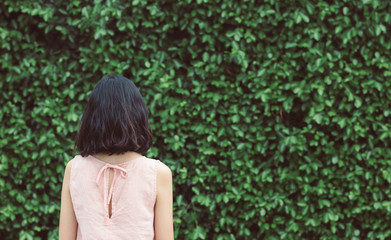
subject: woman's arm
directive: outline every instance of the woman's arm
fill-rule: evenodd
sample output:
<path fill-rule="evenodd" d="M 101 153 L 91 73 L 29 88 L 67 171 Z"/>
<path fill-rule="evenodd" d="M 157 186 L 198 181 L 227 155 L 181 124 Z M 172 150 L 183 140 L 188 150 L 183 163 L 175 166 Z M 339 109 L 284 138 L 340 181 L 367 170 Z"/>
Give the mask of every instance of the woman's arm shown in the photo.
<path fill-rule="evenodd" d="M 172 181 L 172 177 L 171 170 L 167 166 L 160 162 L 159 161 L 157 172 L 157 192 L 155 208 L 155 217 L 154 221 L 155 235 L 155 240 L 174 240 L 172 204 L 173 205 Z"/>
<path fill-rule="evenodd" d="M 60 219 L 59 230 L 59 240 L 75 240 L 77 232 L 77 222 L 74 211 L 70 194 L 70 176 L 72 163 L 72 159 L 67 165 L 65 170 L 62 188 L 61 203 Z"/>

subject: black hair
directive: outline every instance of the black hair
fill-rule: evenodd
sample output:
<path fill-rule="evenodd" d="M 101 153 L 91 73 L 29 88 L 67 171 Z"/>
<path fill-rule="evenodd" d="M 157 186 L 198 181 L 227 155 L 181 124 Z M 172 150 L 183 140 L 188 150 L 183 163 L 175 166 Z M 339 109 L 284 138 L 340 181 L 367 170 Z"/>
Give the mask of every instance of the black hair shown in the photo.
<path fill-rule="evenodd" d="M 143 153 L 147 151 L 150 147 L 152 142 L 152 133 L 148 124 L 149 112 L 143 99 L 138 89 L 132 81 L 122 76 L 112 75 L 105 75 L 97 84 L 93 90 L 82 117 L 80 123 L 75 143 L 75 147 L 83 157 L 90 155 L 100 153 L 112 155 L 115 154 L 122 154 L 128 151 Z"/>

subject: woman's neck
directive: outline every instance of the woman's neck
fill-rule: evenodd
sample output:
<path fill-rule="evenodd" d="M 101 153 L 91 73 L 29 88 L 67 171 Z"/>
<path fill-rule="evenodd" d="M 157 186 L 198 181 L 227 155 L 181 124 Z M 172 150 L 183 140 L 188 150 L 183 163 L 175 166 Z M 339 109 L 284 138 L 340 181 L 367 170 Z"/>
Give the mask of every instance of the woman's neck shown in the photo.
<path fill-rule="evenodd" d="M 111 164 L 120 164 L 126 162 L 142 157 L 143 156 L 135 152 L 126 152 L 123 154 L 117 154 L 111 155 L 99 153 L 97 154 L 95 154 L 92 156 L 104 162 Z"/>

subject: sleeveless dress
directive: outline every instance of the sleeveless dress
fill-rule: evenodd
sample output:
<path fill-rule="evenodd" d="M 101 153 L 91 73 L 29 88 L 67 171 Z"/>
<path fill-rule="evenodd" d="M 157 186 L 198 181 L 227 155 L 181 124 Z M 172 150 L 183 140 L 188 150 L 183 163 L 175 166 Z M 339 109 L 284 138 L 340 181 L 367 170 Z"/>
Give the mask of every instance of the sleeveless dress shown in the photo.
<path fill-rule="evenodd" d="M 105 240 L 116 239 L 154 240 L 154 209 L 156 198 L 156 179 L 158 160 L 151 159 L 144 157 L 137 158 L 124 163 L 112 165 L 102 161 L 90 155 L 86 157 L 77 156 L 72 160 L 72 164 L 70 180 L 70 192 L 74 210 L 78 224 L 77 239 L 79 240 L 100 239 Z M 108 185 L 110 169 L 113 169 L 113 179 L 110 189 Z M 109 208 L 110 198 L 112 202 L 112 215 L 109 217 Z"/>

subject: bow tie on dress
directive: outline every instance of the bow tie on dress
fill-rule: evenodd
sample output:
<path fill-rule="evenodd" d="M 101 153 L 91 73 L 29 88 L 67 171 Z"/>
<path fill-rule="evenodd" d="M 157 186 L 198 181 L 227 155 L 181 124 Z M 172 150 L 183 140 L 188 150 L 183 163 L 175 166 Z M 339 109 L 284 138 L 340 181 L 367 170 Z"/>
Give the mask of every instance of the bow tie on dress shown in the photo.
<path fill-rule="evenodd" d="M 121 177 L 126 178 L 127 174 L 127 170 L 119 166 L 106 163 L 100 170 L 97 176 L 96 181 L 97 185 L 101 185 L 101 179 L 103 174 L 104 202 L 107 205 L 109 205 L 111 200 L 113 191 L 113 187 L 116 181 L 118 176 L 117 171 L 118 173 L 119 170 Z M 110 169 L 113 169 L 113 177 L 112 182 L 110 188 L 110 192 L 109 192 L 108 188 Z"/>

